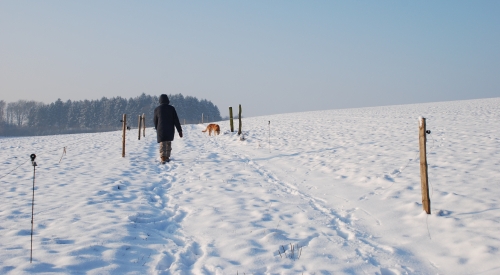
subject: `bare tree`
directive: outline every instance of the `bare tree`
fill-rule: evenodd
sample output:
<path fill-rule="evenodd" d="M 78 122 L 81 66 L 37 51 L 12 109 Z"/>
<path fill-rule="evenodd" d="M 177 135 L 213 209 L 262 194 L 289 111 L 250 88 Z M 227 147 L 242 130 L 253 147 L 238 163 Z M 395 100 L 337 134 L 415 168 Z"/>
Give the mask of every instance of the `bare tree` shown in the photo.
<path fill-rule="evenodd" d="M 14 109 L 16 108 L 17 104 L 18 103 L 12 102 L 7 104 L 6 110 L 5 112 L 6 118 L 5 120 L 7 124 L 14 124 Z"/>
<path fill-rule="evenodd" d="M 2 124 L 3 123 L 5 118 L 3 117 L 5 117 L 4 112 L 5 114 L 5 110 L 6 102 L 4 100 L 0 100 L 0 124 Z"/>
<path fill-rule="evenodd" d="M 7 107 L 6 112 L 7 123 L 10 124 L 14 124 L 18 126 L 22 126 L 26 124 L 28 115 L 31 109 L 35 107 L 38 103 L 34 101 L 20 100 L 16 102 L 7 103 Z"/>

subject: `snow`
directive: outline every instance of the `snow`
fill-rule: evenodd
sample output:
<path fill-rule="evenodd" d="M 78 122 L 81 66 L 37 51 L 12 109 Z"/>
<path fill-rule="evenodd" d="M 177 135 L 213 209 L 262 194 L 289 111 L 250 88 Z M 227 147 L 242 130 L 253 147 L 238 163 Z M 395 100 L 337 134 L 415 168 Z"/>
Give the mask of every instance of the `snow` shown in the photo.
<path fill-rule="evenodd" d="M 56 273 L 61 274 L 381 274 L 500 274 L 500 183 L 500 98 L 476 100 L 297 113 L 247 118 L 243 120 L 244 140 L 229 131 L 229 122 L 220 122 L 222 135 L 209 137 L 203 132 L 204 125 L 185 125 L 183 139 L 176 137 L 173 143 L 172 162 L 160 166 L 154 130 L 148 127 L 145 138 L 137 140 L 137 131 L 127 131 L 127 151 L 125 159 L 121 157 L 121 132 L 0 139 L 0 178 L 21 164 L 21 166 L 0 180 L 0 274 Z M 433 132 L 426 138 L 432 214 L 428 215 L 422 210 L 418 150 L 418 116 L 426 117 L 427 128 Z M 33 263 L 30 263 L 30 245 L 33 169 L 28 156 L 37 153 L 33 248 Z M 64 146 L 68 154 L 62 155 Z"/>

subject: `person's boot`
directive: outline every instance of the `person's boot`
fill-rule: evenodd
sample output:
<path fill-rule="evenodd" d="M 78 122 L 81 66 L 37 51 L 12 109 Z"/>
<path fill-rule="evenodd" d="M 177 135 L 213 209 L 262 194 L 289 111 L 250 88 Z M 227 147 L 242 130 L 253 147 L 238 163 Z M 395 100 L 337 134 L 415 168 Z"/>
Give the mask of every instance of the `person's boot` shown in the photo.
<path fill-rule="evenodd" d="M 161 156 L 161 163 L 164 164 L 169 161 L 167 157 L 165 156 Z"/>

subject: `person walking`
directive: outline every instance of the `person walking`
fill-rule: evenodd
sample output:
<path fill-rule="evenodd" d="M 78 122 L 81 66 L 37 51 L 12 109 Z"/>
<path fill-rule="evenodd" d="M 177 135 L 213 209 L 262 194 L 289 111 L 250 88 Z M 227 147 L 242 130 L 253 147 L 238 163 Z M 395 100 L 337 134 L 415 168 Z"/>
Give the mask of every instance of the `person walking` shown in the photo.
<path fill-rule="evenodd" d="M 174 138 L 175 130 L 176 128 L 180 138 L 183 138 L 182 130 L 177 113 L 174 107 L 168 104 L 170 103 L 167 94 L 162 94 L 159 98 L 160 105 L 154 109 L 154 121 L 155 129 L 157 133 L 157 141 L 160 145 L 159 144 L 161 163 L 163 164 L 170 161 L 170 156 L 172 148 L 171 143 Z"/>

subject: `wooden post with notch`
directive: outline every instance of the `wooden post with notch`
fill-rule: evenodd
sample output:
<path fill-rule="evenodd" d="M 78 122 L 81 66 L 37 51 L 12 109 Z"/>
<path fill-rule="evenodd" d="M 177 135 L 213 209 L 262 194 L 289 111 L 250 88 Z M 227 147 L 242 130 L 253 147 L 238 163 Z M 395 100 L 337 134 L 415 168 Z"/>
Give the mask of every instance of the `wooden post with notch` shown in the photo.
<path fill-rule="evenodd" d="M 123 114 L 122 124 L 123 122 L 122 131 L 122 157 L 125 157 L 125 148 L 126 132 L 126 114 Z"/>
<path fill-rule="evenodd" d="M 239 126 L 238 135 L 241 135 L 242 133 L 242 122 L 241 118 L 242 108 L 240 103 L 239 108 Z"/>
<path fill-rule="evenodd" d="M 146 124 L 145 119 L 145 115 L 143 112 L 142 118 L 143 132 L 143 137 L 145 137 Z"/>
<path fill-rule="evenodd" d="M 142 118 L 139 114 L 138 119 L 138 140 L 140 140 L 141 136 L 142 120 Z"/>
<path fill-rule="evenodd" d="M 426 213 L 431 214 L 430 202 L 428 182 L 428 174 L 427 167 L 428 169 L 426 154 L 426 123 L 425 118 L 421 117 L 419 119 L 419 138 L 420 160 L 420 168 L 421 182 L 422 202 L 423 208 Z"/>
<path fill-rule="evenodd" d="M 233 116 L 232 107 L 229 107 L 230 123 L 230 128 L 231 132 L 234 132 L 233 120 Z"/>

